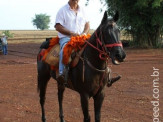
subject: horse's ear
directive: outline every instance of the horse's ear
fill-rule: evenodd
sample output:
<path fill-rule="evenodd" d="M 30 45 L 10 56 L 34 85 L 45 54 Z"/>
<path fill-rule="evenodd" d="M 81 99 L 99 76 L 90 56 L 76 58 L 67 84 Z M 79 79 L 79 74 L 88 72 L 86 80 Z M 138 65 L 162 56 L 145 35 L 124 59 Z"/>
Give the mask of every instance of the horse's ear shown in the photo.
<path fill-rule="evenodd" d="M 119 17 L 119 12 L 117 10 L 115 15 L 114 15 L 113 19 L 115 22 L 118 21 Z"/>
<path fill-rule="evenodd" d="M 102 25 L 107 19 L 107 11 L 105 11 L 104 14 L 103 18 L 101 22 Z"/>

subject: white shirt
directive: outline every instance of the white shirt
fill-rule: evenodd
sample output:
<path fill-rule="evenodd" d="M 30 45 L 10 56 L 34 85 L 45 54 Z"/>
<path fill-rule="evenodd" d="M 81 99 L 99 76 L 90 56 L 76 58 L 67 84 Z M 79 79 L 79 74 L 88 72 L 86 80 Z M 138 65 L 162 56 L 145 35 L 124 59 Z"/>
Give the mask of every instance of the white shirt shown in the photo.
<path fill-rule="evenodd" d="M 77 14 L 73 11 L 68 3 L 60 9 L 57 14 L 56 18 L 55 25 L 58 23 L 60 24 L 67 29 L 75 33 L 81 34 L 84 30 L 84 29 L 86 22 L 88 22 L 86 14 L 83 8 L 81 7 L 80 6 L 77 12 Z M 68 36 L 61 33 L 58 33 L 59 38 L 68 37 Z"/>
<path fill-rule="evenodd" d="M 5 36 L 1 38 L 2 42 L 2 45 L 7 45 L 7 37 Z"/>

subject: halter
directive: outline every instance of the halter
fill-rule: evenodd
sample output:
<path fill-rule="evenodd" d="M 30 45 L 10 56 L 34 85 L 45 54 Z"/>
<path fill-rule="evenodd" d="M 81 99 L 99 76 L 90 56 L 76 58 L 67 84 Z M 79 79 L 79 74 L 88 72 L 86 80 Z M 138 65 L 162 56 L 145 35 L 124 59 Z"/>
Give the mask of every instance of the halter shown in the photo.
<path fill-rule="evenodd" d="M 95 32 L 96 40 L 96 44 L 97 42 L 96 46 L 92 44 L 88 41 L 86 39 L 86 43 L 88 43 L 83 47 L 84 49 L 87 45 L 87 44 L 98 51 L 99 53 L 99 57 L 101 60 L 105 60 L 106 65 L 108 65 L 108 60 L 110 57 L 110 52 L 108 55 L 107 51 L 108 53 L 107 49 L 108 50 L 107 48 L 109 48 L 110 51 L 112 49 L 110 48 L 117 47 L 123 47 L 121 42 L 119 40 L 119 43 L 105 44 L 103 39 L 102 38 L 103 34 L 102 36 L 102 32 L 100 28 L 100 33 L 101 41 L 97 34 L 97 29 Z M 102 70 L 100 69 L 98 69 L 90 63 L 87 59 L 80 57 L 81 61 L 82 59 L 83 65 L 83 76 L 82 78 L 84 83 L 84 78 L 85 80 L 84 76 L 85 66 L 85 60 L 86 62 L 93 70 L 103 73 L 102 77 L 100 81 L 99 87 L 96 89 L 94 94 L 97 93 L 100 88 L 103 84 L 103 80 L 105 76 L 108 71 L 107 68 L 108 70 L 108 66 L 106 66 L 106 68 Z M 97 45 L 100 45 L 102 49 L 97 48 L 100 47 Z M 109 71 L 110 73 L 110 70 Z"/>
<path fill-rule="evenodd" d="M 109 58 L 110 57 L 108 53 L 106 52 L 108 52 L 107 49 L 108 47 L 111 51 L 111 48 L 116 47 L 123 47 L 121 42 L 119 40 L 119 43 L 105 44 L 102 38 L 102 32 L 100 28 L 101 41 L 97 34 L 97 29 L 95 32 L 97 46 L 95 46 L 86 40 L 87 44 L 88 44 L 99 52 L 99 57 L 101 60 L 105 60 Z M 99 44 L 102 48 L 102 50 L 98 48 L 98 46 Z"/>

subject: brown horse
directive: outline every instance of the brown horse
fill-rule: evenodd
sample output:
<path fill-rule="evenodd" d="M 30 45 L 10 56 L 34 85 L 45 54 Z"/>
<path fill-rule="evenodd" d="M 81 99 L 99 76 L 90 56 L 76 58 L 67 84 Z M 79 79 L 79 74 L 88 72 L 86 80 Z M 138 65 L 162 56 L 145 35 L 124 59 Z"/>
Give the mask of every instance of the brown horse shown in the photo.
<path fill-rule="evenodd" d="M 105 96 L 104 89 L 108 81 L 108 76 L 110 72 L 108 70 L 108 61 L 111 57 L 113 65 L 114 64 L 119 64 L 119 62 L 122 62 L 126 55 L 123 49 L 122 45 L 120 41 L 120 32 L 115 22 L 118 20 L 118 14 L 114 14 L 116 15 L 111 19 L 108 19 L 107 12 L 105 12 L 102 20 L 101 23 L 97 29 L 92 35 L 88 41 L 86 41 L 86 45 L 84 50 L 77 65 L 74 68 L 70 67 L 69 72 L 69 80 L 71 81 L 73 88 L 73 90 L 77 91 L 80 95 L 81 105 L 83 112 L 84 118 L 84 122 L 90 122 L 90 117 L 88 109 L 88 101 L 92 96 L 94 100 L 95 120 L 96 122 L 100 122 L 101 111 L 101 107 Z M 51 77 L 55 79 L 56 81 L 56 72 L 52 70 L 51 70 L 50 66 L 41 60 L 42 59 L 37 58 L 38 80 L 38 88 L 40 95 L 40 101 L 42 112 L 42 121 L 44 122 L 46 121 L 44 107 L 46 90 L 48 82 Z M 63 95 L 66 86 L 57 81 L 58 85 L 58 94 L 59 108 L 59 112 L 60 122 L 64 122 L 63 109 L 62 107 Z"/>

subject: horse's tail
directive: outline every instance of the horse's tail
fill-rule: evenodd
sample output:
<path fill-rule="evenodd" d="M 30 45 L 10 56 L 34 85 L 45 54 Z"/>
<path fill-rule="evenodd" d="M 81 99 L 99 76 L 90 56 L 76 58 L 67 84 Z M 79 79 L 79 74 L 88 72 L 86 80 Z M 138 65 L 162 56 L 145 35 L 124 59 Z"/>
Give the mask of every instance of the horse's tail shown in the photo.
<path fill-rule="evenodd" d="M 41 50 L 40 50 L 37 56 L 37 92 L 41 91 L 40 90 L 40 78 L 39 74 L 40 76 L 39 71 L 39 63 L 41 60 L 41 55 L 40 57 L 41 53 L 40 55 Z"/>
<path fill-rule="evenodd" d="M 37 76 L 37 92 L 40 92 L 41 84 L 41 80 L 39 74 Z"/>
<path fill-rule="evenodd" d="M 46 64 L 43 60 L 42 62 L 43 54 L 43 49 L 41 49 L 38 54 L 37 57 L 37 90 L 38 92 L 46 89 L 47 83 L 49 80 L 51 76 L 50 73 L 50 69 L 48 64 Z"/>

